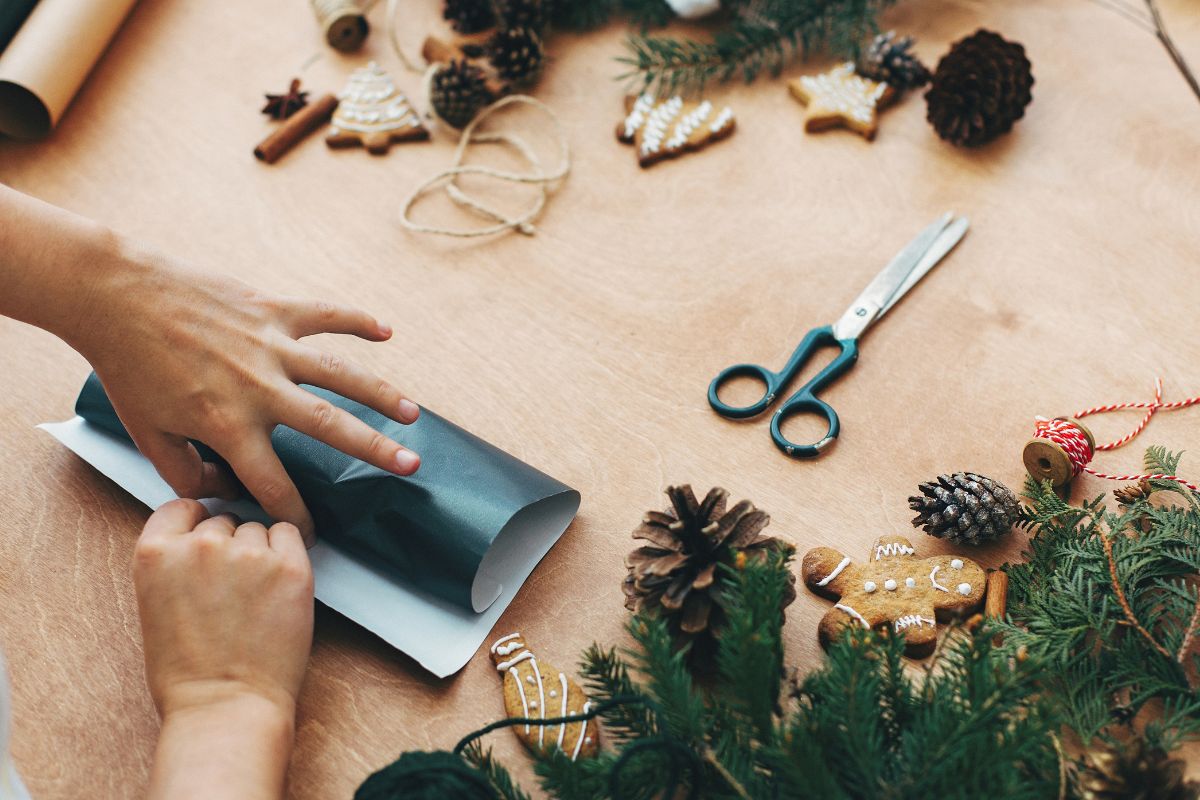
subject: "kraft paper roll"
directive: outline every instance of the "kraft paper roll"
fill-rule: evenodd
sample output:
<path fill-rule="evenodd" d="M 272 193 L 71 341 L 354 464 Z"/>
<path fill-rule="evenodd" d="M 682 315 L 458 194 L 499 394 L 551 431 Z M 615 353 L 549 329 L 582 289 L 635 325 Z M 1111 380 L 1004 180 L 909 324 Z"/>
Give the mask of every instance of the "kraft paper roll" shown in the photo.
<path fill-rule="evenodd" d="M 38 138 L 46 136 L 56 124 L 137 0 L 40 0 L 13 40 L 0 56 L 0 133 L 20 138 Z"/>

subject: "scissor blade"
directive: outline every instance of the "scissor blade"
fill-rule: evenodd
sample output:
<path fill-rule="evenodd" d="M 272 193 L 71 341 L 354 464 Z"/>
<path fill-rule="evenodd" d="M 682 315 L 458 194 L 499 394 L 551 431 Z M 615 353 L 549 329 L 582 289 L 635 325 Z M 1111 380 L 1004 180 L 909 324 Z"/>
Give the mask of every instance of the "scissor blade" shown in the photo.
<path fill-rule="evenodd" d="M 943 230 L 875 317 L 876 322 L 880 319 L 918 282 L 952 250 L 964 236 L 969 227 L 969 218 L 959 217 Z"/>
<path fill-rule="evenodd" d="M 921 260 L 934 244 L 953 219 L 953 214 L 948 212 L 928 226 L 902 249 L 875 277 L 859 295 L 834 326 L 835 336 L 839 339 L 857 338 L 879 315 Z"/>

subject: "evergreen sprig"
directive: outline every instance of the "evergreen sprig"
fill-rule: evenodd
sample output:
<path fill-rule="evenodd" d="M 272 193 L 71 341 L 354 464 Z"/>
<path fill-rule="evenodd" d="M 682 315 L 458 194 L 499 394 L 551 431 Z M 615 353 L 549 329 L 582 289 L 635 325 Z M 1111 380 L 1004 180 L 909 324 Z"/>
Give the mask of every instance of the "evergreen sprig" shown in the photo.
<path fill-rule="evenodd" d="M 732 0 L 726 4 L 732 13 L 732 20 L 709 40 L 637 34 L 628 40 L 629 55 L 619 59 L 631 69 L 626 76 L 659 93 L 699 90 L 712 81 L 725 82 L 736 79 L 751 83 L 764 71 L 775 77 L 795 57 L 822 51 L 836 56 L 857 57 L 860 46 L 877 32 L 877 14 L 896 0 Z"/>
<path fill-rule="evenodd" d="M 1195 685 L 1200 662 L 1194 646 L 1200 625 L 1200 593 L 1195 582 L 1200 573 L 1200 496 L 1175 481 L 1151 481 L 1152 495 L 1125 505 L 1118 514 L 1107 510 L 1102 496 L 1073 508 L 1057 497 L 1049 485 L 1028 481 L 1025 489 L 1036 525 L 1023 563 L 1004 565 L 1010 579 L 1009 621 L 1003 624 L 1007 645 L 1022 648 L 1045 665 L 1045 690 L 1085 748 L 1095 740 L 1109 744 L 1127 737 L 1139 712 L 1150 703 L 1163 708 L 1141 733 L 1149 745 L 1168 752 L 1184 740 L 1200 736 L 1200 694 Z M 1146 452 L 1145 463 L 1148 472 L 1175 473 L 1181 455 L 1155 446 Z M 1162 502 L 1167 493 L 1176 493 L 1182 501 Z"/>

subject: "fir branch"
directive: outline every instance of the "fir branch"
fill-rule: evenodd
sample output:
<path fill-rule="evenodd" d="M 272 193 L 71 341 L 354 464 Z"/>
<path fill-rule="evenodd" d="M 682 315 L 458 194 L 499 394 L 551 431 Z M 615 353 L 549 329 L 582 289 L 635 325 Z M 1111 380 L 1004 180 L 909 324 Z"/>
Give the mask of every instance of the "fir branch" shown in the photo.
<path fill-rule="evenodd" d="M 1152 645 L 1152 647 L 1166 657 L 1170 658 L 1168 651 L 1154 639 L 1153 635 L 1139 622 L 1131 607 L 1118 577 L 1117 566 L 1113 552 L 1112 539 L 1110 535 L 1100 534 L 1108 564 L 1113 590 L 1129 624 Z"/>
<path fill-rule="evenodd" d="M 494 760 L 491 749 L 483 750 L 481 743 L 477 741 L 471 743 L 462 753 L 463 758 L 485 774 L 492 786 L 496 790 L 499 800 L 530 800 L 529 796 L 514 783 L 510 774 L 504 767 Z"/>
<path fill-rule="evenodd" d="M 581 671 L 589 696 L 598 702 L 602 703 L 617 697 L 635 696 L 642 694 L 629 675 L 628 666 L 617 653 L 615 648 L 603 649 L 594 644 L 585 651 L 581 665 Z M 653 711 L 645 704 L 621 704 L 601 714 L 607 729 L 618 741 L 623 741 L 656 735 L 657 731 Z"/>
<path fill-rule="evenodd" d="M 624 77 L 636 79 L 646 89 L 668 94 L 686 90 L 700 90 L 710 81 L 726 82 L 735 78 L 751 83 L 764 71 L 776 77 L 791 59 L 818 51 L 855 58 L 861 44 L 877 31 L 876 16 L 896 0 L 740 0 L 734 3 L 735 20 L 708 41 L 658 36 L 632 36 L 628 42 L 629 55 L 619 60 L 632 69 Z"/>
<path fill-rule="evenodd" d="M 665 25 L 674 14 L 664 0 L 547 0 L 545 7 L 549 23 L 559 30 L 587 31 L 601 26 L 617 15 L 622 15 L 641 27 Z"/>

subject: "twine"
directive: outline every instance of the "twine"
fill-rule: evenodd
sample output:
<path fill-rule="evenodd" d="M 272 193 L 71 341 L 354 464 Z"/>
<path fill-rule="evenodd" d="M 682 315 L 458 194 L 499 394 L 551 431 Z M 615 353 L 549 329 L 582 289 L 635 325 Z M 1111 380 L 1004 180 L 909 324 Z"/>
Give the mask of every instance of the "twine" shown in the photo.
<path fill-rule="evenodd" d="M 1154 399 L 1146 402 L 1132 402 L 1103 405 L 1085 409 L 1075 414 L 1076 419 L 1096 414 L 1129 409 L 1145 409 L 1146 413 L 1134 429 L 1121 438 L 1093 448 L 1085 433 L 1072 420 L 1037 417 L 1035 423 L 1034 437 L 1050 441 L 1059 446 L 1066 453 L 1071 464 L 1074 477 L 1085 471 L 1098 478 L 1123 481 L 1168 480 L 1176 482 L 1194 491 L 1200 491 L 1197 486 L 1177 476 L 1163 473 L 1114 475 L 1099 472 L 1089 466 L 1095 452 L 1113 450 L 1126 444 L 1142 432 L 1154 414 L 1161 410 L 1177 410 L 1200 403 L 1200 396 L 1167 403 L 1162 402 L 1162 378 L 1157 378 Z"/>
<path fill-rule="evenodd" d="M 545 206 L 550 185 L 564 179 L 569 172 L 571 164 L 569 145 L 560 119 L 548 106 L 531 96 L 520 94 L 506 96 L 481 110 L 462 131 L 450 166 L 432 176 L 412 191 L 401 209 L 401 223 L 410 231 L 460 238 L 474 238 L 513 230 L 529 236 L 537 233 L 533 221 Z M 485 119 L 501 109 L 514 105 L 528 105 L 544 113 L 550 122 L 560 157 L 554 169 L 546 172 L 533 149 L 522 137 L 504 131 L 475 133 Z M 476 175 L 511 184 L 535 186 L 539 190 L 532 204 L 521 213 L 511 216 L 466 193 L 456 181 L 461 175 Z M 495 224 L 480 228 L 468 229 L 418 223 L 410 218 L 411 210 L 424 195 L 443 186 L 450 199 L 459 206 Z M 468 147 L 478 144 L 498 144 L 512 148 L 529 164 L 530 172 L 512 172 L 487 166 L 464 163 Z M 399 42 L 396 23 L 400 0 L 388 0 L 386 25 L 392 49 L 405 68 L 414 73 L 422 72 L 405 54 Z M 436 65 L 429 65 L 424 71 L 422 90 L 427 102 Z M 430 104 L 430 115 L 444 123 Z"/>

